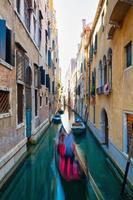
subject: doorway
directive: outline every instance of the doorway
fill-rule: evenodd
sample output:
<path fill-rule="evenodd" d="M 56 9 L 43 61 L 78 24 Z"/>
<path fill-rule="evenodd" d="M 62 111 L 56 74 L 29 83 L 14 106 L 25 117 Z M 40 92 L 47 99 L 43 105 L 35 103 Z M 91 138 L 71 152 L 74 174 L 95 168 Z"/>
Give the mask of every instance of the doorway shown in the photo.
<path fill-rule="evenodd" d="M 101 113 L 101 127 L 103 139 L 105 144 L 108 146 L 109 142 L 109 134 L 108 131 L 109 133 L 108 128 L 108 118 L 107 113 L 105 109 L 103 109 Z"/>

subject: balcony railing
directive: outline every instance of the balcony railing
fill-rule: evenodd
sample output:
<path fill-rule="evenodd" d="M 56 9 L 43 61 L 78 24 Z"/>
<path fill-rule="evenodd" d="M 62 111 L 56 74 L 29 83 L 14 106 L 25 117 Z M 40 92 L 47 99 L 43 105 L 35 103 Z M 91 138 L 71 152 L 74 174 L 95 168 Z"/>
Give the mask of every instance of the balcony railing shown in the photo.
<path fill-rule="evenodd" d="M 104 92 L 104 86 L 101 86 L 97 88 L 96 91 L 98 95 L 105 93 Z"/>
<path fill-rule="evenodd" d="M 109 95 L 112 93 L 112 86 L 111 88 L 110 84 L 107 83 L 103 86 L 101 86 L 96 89 L 97 94 L 100 95 L 102 94 Z"/>

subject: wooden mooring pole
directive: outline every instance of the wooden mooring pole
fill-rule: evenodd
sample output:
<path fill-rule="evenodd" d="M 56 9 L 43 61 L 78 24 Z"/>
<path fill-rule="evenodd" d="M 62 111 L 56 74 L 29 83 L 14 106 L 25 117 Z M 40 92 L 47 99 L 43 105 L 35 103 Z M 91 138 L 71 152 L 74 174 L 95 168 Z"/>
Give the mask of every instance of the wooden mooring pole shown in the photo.
<path fill-rule="evenodd" d="M 128 174 L 131 161 L 131 159 L 133 156 L 133 133 L 132 135 L 131 142 L 129 150 L 129 153 L 126 166 L 124 177 L 121 191 L 121 195 L 125 194 L 124 193 L 127 180 L 127 178 Z"/>

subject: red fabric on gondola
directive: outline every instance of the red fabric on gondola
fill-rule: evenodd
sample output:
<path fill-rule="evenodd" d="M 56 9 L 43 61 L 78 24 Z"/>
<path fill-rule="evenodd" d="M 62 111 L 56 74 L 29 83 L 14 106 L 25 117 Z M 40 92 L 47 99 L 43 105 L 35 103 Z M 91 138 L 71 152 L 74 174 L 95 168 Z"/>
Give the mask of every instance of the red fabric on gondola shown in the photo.
<path fill-rule="evenodd" d="M 68 157 L 67 162 L 67 167 L 66 176 L 67 180 L 70 180 L 71 178 L 71 170 L 70 157 Z"/>
<path fill-rule="evenodd" d="M 59 169 L 62 176 L 64 176 L 65 166 L 65 157 L 60 156 L 59 161 Z"/>
<path fill-rule="evenodd" d="M 60 172 L 62 175 L 63 176 L 64 176 L 65 166 L 65 156 L 66 148 L 64 144 L 62 143 L 61 142 L 58 146 L 58 151 L 60 156 L 59 161 L 59 168 Z"/>
<path fill-rule="evenodd" d="M 73 163 L 73 178 L 76 179 L 80 179 L 79 176 L 78 171 L 78 167 L 77 163 Z"/>
<path fill-rule="evenodd" d="M 66 148 L 64 144 L 59 144 L 58 147 L 58 149 L 60 156 L 64 156 L 66 151 Z"/>

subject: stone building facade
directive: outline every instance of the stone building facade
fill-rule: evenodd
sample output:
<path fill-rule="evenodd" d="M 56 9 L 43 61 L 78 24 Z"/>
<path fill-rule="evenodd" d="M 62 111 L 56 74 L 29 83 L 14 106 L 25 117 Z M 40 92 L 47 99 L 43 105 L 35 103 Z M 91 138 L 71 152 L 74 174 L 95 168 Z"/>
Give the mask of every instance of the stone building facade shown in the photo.
<path fill-rule="evenodd" d="M 58 98 L 55 91 L 57 84 L 55 74 L 59 67 L 58 50 L 58 31 L 56 27 L 56 19 L 52 1 L 36 0 L 6 0 L 0 2 L 0 181 L 16 163 L 26 150 L 27 139 L 34 143 L 35 143 L 40 136 L 49 124 L 49 120 L 55 112 L 54 97 Z M 53 58 L 51 55 L 53 51 Z M 54 47 L 51 47 L 53 43 Z"/>
<path fill-rule="evenodd" d="M 119 0 L 99 0 L 99 2 L 93 23 L 92 22 L 91 30 L 83 46 L 83 42 L 86 38 L 84 32 L 82 34 L 82 38 L 80 47 L 78 51 L 77 62 L 77 79 L 77 83 L 81 81 L 79 77 L 83 77 L 81 82 L 82 86 L 81 90 L 84 94 L 77 94 L 77 102 L 83 98 L 83 108 L 87 105 L 88 119 L 88 124 L 92 131 L 100 142 L 102 146 L 112 159 L 116 166 L 124 173 L 131 141 L 131 137 L 133 137 L 133 104 L 132 106 L 133 92 L 132 84 L 133 78 L 133 1 Z M 128 176 L 128 180 L 133 184 L 133 163 L 131 159 L 131 164 Z M 84 69 L 84 73 L 79 70 L 81 67 L 81 53 L 82 57 L 86 59 L 86 68 Z M 84 118 L 84 109 L 81 110 L 81 105 L 77 103 L 77 107 L 76 111 Z M 88 56 L 85 55 L 88 50 Z"/>

